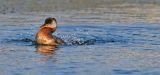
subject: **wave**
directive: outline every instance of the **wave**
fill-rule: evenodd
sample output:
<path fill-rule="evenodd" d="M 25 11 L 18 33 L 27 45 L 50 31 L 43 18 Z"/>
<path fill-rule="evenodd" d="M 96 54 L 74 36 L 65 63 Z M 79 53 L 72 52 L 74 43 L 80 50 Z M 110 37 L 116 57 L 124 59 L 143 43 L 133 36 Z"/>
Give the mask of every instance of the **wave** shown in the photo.
<path fill-rule="evenodd" d="M 111 36 L 113 37 L 109 36 L 108 37 L 98 36 L 90 36 L 82 35 L 84 36 L 80 35 L 75 35 L 77 36 L 69 35 L 56 35 L 63 40 L 64 40 L 66 46 L 67 45 L 95 45 L 99 44 L 112 43 L 123 43 L 127 42 L 127 39 L 124 39 L 119 37 L 113 36 L 115 37 Z M 29 38 L 25 38 L 26 37 L 22 38 L 8 39 L 4 39 L 6 40 L 2 42 L 9 43 L 10 43 L 18 45 L 27 45 L 31 46 L 36 45 L 35 39 Z"/>
<path fill-rule="evenodd" d="M 96 45 L 108 43 L 126 43 L 130 40 L 129 39 L 128 37 L 124 35 L 124 36 L 119 34 L 115 34 L 114 31 L 119 31 L 112 28 L 106 29 L 107 27 L 106 28 L 102 27 L 86 26 L 78 26 L 80 27 L 76 26 L 77 27 L 71 26 L 67 27 L 66 25 L 66 27 L 62 27 L 58 28 L 60 29 L 59 33 L 57 30 L 57 32 L 52 35 L 54 35 L 63 40 L 64 40 L 66 46 L 67 45 Z M 3 40 L 3 42 L 8 43 L 19 45 L 29 45 L 31 46 L 36 45 L 34 37 L 36 36 L 32 33 L 28 33 L 26 34 L 19 34 L 11 38 L 6 38 L 8 39 Z"/>

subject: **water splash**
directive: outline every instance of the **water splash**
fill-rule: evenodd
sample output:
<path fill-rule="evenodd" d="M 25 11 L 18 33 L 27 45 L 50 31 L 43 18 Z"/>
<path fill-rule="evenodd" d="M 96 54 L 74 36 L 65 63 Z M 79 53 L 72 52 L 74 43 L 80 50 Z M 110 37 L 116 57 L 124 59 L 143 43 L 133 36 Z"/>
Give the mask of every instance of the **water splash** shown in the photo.
<path fill-rule="evenodd" d="M 63 27 L 58 28 L 62 30 L 61 31 L 57 31 L 57 32 L 52 35 L 54 35 L 61 39 L 67 44 L 64 45 L 96 45 L 108 43 L 125 43 L 129 42 L 129 38 L 127 37 L 115 34 L 114 35 L 112 31 L 109 32 L 105 29 L 100 27 L 90 26 L 67 26 L 69 27 L 65 27 L 61 28 Z M 3 42 L 8 43 L 10 43 L 18 45 L 28 45 L 32 46 L 36 44 L 35 41 L 35 33 L 28 33 L 26 34 L 16 34 L 16 36 L 13 36 L 15 37 L 5 39 Z"/>

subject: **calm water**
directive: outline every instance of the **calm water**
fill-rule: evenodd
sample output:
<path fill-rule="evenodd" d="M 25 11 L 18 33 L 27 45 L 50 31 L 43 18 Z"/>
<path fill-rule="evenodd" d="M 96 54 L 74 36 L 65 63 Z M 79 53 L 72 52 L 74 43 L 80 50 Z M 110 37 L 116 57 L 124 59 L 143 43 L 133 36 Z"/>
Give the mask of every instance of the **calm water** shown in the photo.
<path fill-rule="evenodd" d="M 141 8 L 135 8 L 131 9 L 129 8 L 122 10 L 118 8 L 114 9 L 100 8 L 95 9 L 74 10 L 59 12 L 47 12 L 49 13 L 41 12 L 22 13 L 6 14 L 0 14 L 0 44 L 0 75 L 160 75 L 160 29 L 158 12 L 154 12 L 160 10 L 156 9 L 147 9 L 141 10 Z M 55 16 L 58 20 L 58 28 L 57 32 L 53 34 L 62 39 L 66 42 L 66 45 L 60 46 L 56 48 L 49 46 L 36 46 L 34 43 L 34 38 L 36 33 L 46 17 L 50 17 L 51 16 Z M 43 50 L 48 51 L 43 53 Z M 133 13 L 134 10 L 137 13 Z"/>

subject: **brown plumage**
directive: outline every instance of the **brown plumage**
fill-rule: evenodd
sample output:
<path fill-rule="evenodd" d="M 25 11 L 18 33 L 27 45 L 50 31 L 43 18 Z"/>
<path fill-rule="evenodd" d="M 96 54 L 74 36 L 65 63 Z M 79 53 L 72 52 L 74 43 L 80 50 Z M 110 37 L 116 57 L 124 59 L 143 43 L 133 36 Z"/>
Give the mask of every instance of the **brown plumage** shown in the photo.
<path fill-rule="evenodd" d="M 36 35 L 36 42 L 37 44 L 46 45 L 59 45 L 64 43 L 64 41 L 52 35 L 52 33 L 56 31 L 57 26 L 56 23 L 57 23 L 55 19 L 56 18 L 48 18 L 44 21 L 46 22 L 41 26 L 39 31 Z"/>

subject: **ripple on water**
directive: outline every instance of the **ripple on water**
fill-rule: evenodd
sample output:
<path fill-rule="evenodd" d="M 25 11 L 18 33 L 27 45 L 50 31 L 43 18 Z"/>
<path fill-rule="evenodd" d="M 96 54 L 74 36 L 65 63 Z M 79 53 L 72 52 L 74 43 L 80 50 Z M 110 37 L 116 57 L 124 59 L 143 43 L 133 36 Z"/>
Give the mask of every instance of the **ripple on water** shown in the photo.
<path fill-rule="evenodd" d="M 160 34 L 155 32 L 160 30 L 156 29 L 159 27 L 154 27 L 142 26 L 138 27 L 134 26 L 121 26 L 123 27 L 117 26 L 60 26 L 58 31 L 57 32 L 53 34 L 62 39 L 66 42 L 66 45 L 96 45 L 108 43 L 113 43 L 118 44 L 116 43 L 123 44 L 142 44 L 146 43 L 154 45 L 155 44 L 159 45 L 160 44 L 158 39 Z M 5 38 L 2 42 L 18 44 L 23 45 L 35 45 L 35 39 L 34 39 L 36 31 L 35 33 L 24 33 L 24 31 L 21 33 L 18 32 L 20 31 L 16 31 L 13 33 L 17 35 L 16 36 L 12 36 L 12 38 Z M 27 29 L 26 30 L 27 32 Z M 7 37 L 7 34 L 6 35 Z"/>
<path fill-rule="evenodd" d="M 141 71 L 137 70 L 128 70 L 118 69 L 114 69 L 113 72 L 117 74 L 134 74 Z"/>
<path fill-rule="evenodd" d="M 66 45 L 95 45 L 109 43 L 126 43 L 130 40 L 128 38 L 121 35 L 117 35 L 110 33 L 113 31 L 109 31 L 109 32 L 105 29 L 101 29 L 104 27 L 92 26 L 75 26 L 77 27 L 73 26 L 74 27 L 70 26 L 66 26 L 68 27 L 60 27 L 61 31 L 59 33 L 57 30 L 57 32 L 53 34 L 62 39 L 66 42 Z M 3 42 L 16 44 L 17 45 L 35 45 L 35 38 L 34 40 L 35 35 L 32 33 L 23 33 L 25 34 L 21 33 L 21 35 L 18 30 L 17 33 L 15 31 L 16 36 L 15 36 L 11 38 L 5 38 L 5 40 L 3 40 Z M 68 30 L 69 29 L 71 30 Z"/>
<path fill-rule="evenodd" d="M 6 47 L 0 48 L 1 55 L 0 53 L 1 58 L 0 60 L 2 65 L 2 69 L 8 69 L 3 71 L 7 74 L 8 70 L 13 72 L 9 72 L 9 73 L 22 74 L 29 72 L 34 72 L 34 75 L 42 75 L 45 73 L 51 75 L 55 73 L 59 75 L 71 74 L 77 74 L 82 73 L 82 75 L 89 75 L 87 74 L 95 75 L 111 73 L 107 75 L 138 75 L 159 75 L 159 61 L 160 55 L 159 57 L 160 39 L 159 41 L 160 33 L 159 26 L 109 26 L 59 26 L 58 31 L 53 34 L 62 39 L 66 42 L 66 45 L 60 48 L 51 54 L 41 54 L 37 52 L 38 49 L 35 49 L 34 39 L 35 35 L 37 29 L 27 29 L 21 30 L 10 27 L 11 31 L 7 30 L 7 32 L 3 31 L 2 35 L 0 35 L 0 42 Z M 38 47 L 44 49 L 46 47 Z M 32 52 L 36 50 L 37 53 Z"/>

